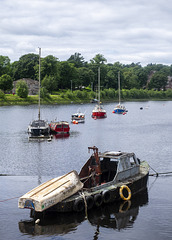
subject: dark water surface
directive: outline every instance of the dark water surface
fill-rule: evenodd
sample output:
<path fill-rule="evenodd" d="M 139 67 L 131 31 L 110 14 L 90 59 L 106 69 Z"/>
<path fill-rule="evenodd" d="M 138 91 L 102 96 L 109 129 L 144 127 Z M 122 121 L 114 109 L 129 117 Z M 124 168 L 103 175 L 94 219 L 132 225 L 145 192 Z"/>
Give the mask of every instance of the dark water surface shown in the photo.
<path fill-rule="evenodd" d="M 35 225 L 30 221 L 29 210 L 25 209 L 18 209 L 18 197 L 19 197 L 37 185 L 49 179 L 66 173 L 74 169 L 78 171 L 89 157 L 88 146 L 97 146 L 101 152 L 109 150 L 135 152 L 140 159 L 148 161 L 151 167 L 158 172 L 172 172 L 172 102 L 168 101 L 154 102 L 130 102 L 124 103 L 128 110 L 127 115 L 116 115 L 112 114 L 115 104 L 105 104 L 104 106 L 107 112 L 107 119 L 93 120 L 91 117 L 91 112 L 94 106 L 93 104 L 55 106 L 42 106 L 41 111 L 42 118 L 46 119 L 50 121 L 54 119 L 70 121 L 70 117 L 79 107 L 82 112 L 86 112 L 86 123 L 75 125 L 70 124 L 71 130 L 70 136 L 66 138 L 56 138 L 55 136 L 51 142 L 45 141 L 40 142 L 34 141 L 28 141 L 27 129 L 29 122 L 37 117 L 37 106 L 16 106 L 0 107 L 0 176 L 0 196 L 0 239 L 73 239 L 77 240 L 84 239 L 124 239 L 131 240 L 140 239 L 163 240 L 172 239 L 172 229 L 171 225 L 172 221 L 172 176 L 149 177 L 148 190 L 130 201 L 127 206 L 122 206 L 113 204 L 104 206 L 100 209 L 92 211 L 88 213 L 88 219 L 82 214 L 62 214 L 55 218 L 47 219 L 39 225 Z M 143 106 L 143 110 L 139 109 Z"/>

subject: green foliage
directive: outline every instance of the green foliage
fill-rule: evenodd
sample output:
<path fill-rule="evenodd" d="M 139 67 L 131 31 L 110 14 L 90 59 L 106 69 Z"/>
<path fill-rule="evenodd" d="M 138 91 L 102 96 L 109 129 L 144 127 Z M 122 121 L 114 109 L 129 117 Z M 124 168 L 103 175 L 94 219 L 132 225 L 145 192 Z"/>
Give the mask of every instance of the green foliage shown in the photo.
<path fill-rule="evenodd" d="M 13 87 L 13 83 L 12 79 L 9 75 L 5 74 L 1 76 L 0 79 L 0 89 L 4 91 L 8 91 L 12 89 Z"/>
<path fill-rule="evenodd" d="M 3 91 L 1 89 L 0 92 L 0 99 L 4 100 L 5 99 L 5 95 Z"/>
<path fill-rule="evenodd" d="M 92 91 L 89 93 L 90 99 L 95 99 L 96 97 L 96 93 L 93 91 Z"/>
<path fill-rule="evenodd" d="M 0 76 L 3 76 L 1 75 L 5 74 L 12 75 L 10 74 L 11 72 L 11 68 L 10 61 L 9 57 L 0 55 Z"/>
<path fill-rule="evenodd" d="M 66 95 L 67 98 L 72 99 L 73 97 L 73 93 L 69 90 L 68 90 L 65 95 Z"/>
<path fill-rule="evenodd" d="M 166 92 L 166 97 L 168 98 L 172 98 L 172 90 L 170 89 L 169 88 Z"/>
<path fill-rule="evenodd" d="M 71 89 L 72 84 L 72 90 L 81 89 L 82 86 L 87 87 L 89 86 L 92 90 L 96 91 L 98 80 L 98 67 L 100 67 L 100 78 L 101 90 L 118 89 L 118 73 L 120 70 L 120 76 L 121 90 L 127 89 L 155 89 L 159 90 L 161 89 L 165 90 L 167 83 L 167 76 L 172 76 L 172 65 L 170 66 L 159 64 L 149 64 L 143 68 L 139 63 L 123 64 L 119 62 L 112 63 L 108 63 L 105 57 L 101 53 L 97 54 L 87 63 L 82 55 L 76 52 L 66 61 L 59 61 L 56 57 L 49 55 L 41 59 L 41 74 L 42 86 L 44 87 L 51 93 L 60 89 Z M 0 77 L 6 74 L 12 77 L 13 80 L 24 79 L 22 78 L 38 79 L 39 67 L 39 55 L 31 53 L 22 56 L 16 61 L 10 65 L 10 59 L 6 56 L 0 56 Z M 136 90 L 134 92 L 129 93 L 124 91 L 124 97 L 130 97 L 129 95 L 138 97 Z M 101 94 L 106 98 L 109 98 L 115 93 L 106 91 Z M 9 87 L 7 83 L 6 85 L 5 90 L 8 91 Z M 145 92 L 140 93 L 145 98 L 146 96 Z M 162 93 L 158 95 L 162 97 Z"/>
<path fill-rule="evenodd" d="M 46 75 L 42 81 L 41 83 L 42 87 L 46 88 L 49 93 L 52 93 L 52 91 L 57 90 L 57 84 L 56 80 L 54 76 L 50 76 Z"/>
<path fill-rule="evenodd" d="M 86 62 L 85 62 L 83 57 L 82 57 L 80 53 L 75 53 L 75 54 L 70 56 L 70 57 L 67 61 L 74 64 L 75 67 L 78 68 L 82 67 L 86 65 Z"/>
<path fill-rule="evenodd" d="M 28 87 L 25 81 L 21 80 L 17 82 L 16 89 L 17 95 L 22 98 L 27 98 L 29 91 L 28 92 Z"/>
<path fill-rule="evenodd" d="M 39 56 L 35 54 L 31 53 L 29 54 L 27 54 L 20 57 L 19 61 L 14 62 L 12 65 L 12 73 L 14 80 L 16 80 L 24 78 L 28 78 L 35 79 L 36 77 L 36 73 L 35 66 L 39 64 Z"/>
<path fill-rule="evenodd" d="M 81 98 L 82 100 L 82 91 L 78 90 L 74 91 L 74 96 L 77 98 Z"/>
<path fill-rule="evenodd" d="M 51 99 L 51 98 L 50 94 L 49 94 L 47 89 L 44 87 L 43 86 L 40 90 L 40 97 L 44 99 L 47 99 L 45 98 L 50 99 Z"/>
<path fill-rule="evenodd" d="M 60 89 L 70 89 L 71 87 L 71 80 L 72 82 L 72 87 L 74 90 L 75 84 L 75 79 L 77 79 L 78 78 L 77 73 L 77 71 L 73 64 L 64 61 L 60 63 L 59 66 L 60 75 L 59 86 Z"/>
<path fill-rule="evenodd" d="M 155 72 L 150 81 L 148 85 L 149 89 L 154 88 L 159 89 L 157 90 L 164 89 L 165 91 L 165 87 L 167 83 L 167 74 L 162 71 L 158 72 Z"/>

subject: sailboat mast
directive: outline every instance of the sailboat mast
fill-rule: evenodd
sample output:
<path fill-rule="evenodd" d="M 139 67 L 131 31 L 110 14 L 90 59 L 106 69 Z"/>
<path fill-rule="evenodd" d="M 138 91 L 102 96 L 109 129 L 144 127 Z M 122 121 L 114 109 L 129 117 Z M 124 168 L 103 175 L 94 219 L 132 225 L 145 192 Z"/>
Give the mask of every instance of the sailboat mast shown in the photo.
<path fill-rule="evenodd" d="M 38 95 L 39 99 L 38 104 L 38 120 L 40 120 L 40 77 L 41 73 L 40 75 L 41 63 L 41 48 L 39 48 L 39 90 Z"/>
<path fill-rule="evenodd" d="M 120 70 L 118 73 L 118 84 L 119 96 L 119 105 L 120 103 Z"/>
<path fill-rule="evenodd" d="M 98 69 L 98 102 L 100 105 L 100 66 Z"/>

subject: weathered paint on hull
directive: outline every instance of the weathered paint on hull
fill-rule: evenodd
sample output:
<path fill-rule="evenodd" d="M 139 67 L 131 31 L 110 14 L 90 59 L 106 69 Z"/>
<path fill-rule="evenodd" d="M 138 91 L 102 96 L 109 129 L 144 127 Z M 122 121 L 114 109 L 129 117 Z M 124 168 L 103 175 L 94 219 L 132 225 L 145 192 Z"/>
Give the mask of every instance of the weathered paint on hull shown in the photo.
<path fill-rule="evenodd" d="M 111 202 L 119 201 L 123 201 L 122 200 L 119 193 L 120 185 L 121 187 L 124 183 L 114 184 L 114 190 L 113 187 L 110 191 L 110 199 L 109 197 L 105 199 L 106 196 L 103 197 L 103 193 L 105 192 L 105 189 L 103 190 L 90 193 L 91 192 L 87 193 L 85 189 L 84 193 L 86 197 L 87 204 L 87 208 L 88 210 L 92 208 L 98 207 L 103 204 L 107 204 Z M 55 205 L 47 210 L 47 212 L 77 212 L 84 211 L 85 207 L 85 205 L 84 200 L 82 195 L 77 193 L 71 200 L 72 201 L 65 200 Z M 147 188 L 148 174 L 148 172 L 146 175 L 136 181 L 125 183 L 131 190 L 132 196 L 137 194 Z M 102 195 L 102 199 L 97 199 L 97 202 L 95 202 L 96 198 L 97 195 Z M 90 196 L 92 197 L 93 201 L 94 202 L 90 202 Z M 32 217 L 33 217 L 38 213 L 32 213 Z M 78 204 L 77 207 L 79 208 L 76 208 L 76 203 Z"/>

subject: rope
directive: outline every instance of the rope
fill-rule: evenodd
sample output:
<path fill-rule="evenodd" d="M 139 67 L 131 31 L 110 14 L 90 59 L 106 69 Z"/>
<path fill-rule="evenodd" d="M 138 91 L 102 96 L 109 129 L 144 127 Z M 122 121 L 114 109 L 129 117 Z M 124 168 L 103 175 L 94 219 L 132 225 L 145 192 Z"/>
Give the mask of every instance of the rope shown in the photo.
<path fill-rule="evenodd" d="M 149 167 L 156 173 L 152 174 L 149 174 L 149 176 L 154 176 L 158 177 L 159 175 L 163 175 L 172 174 L 172 172 L 161 172 L 159 173 L 155 170 L 149 165 Z"/>
<path fill-rule="evenodd" d="M 4 202 L 18 198 L 20 197 L 14 197 L 12 198 L 1 200 L 0 201 L 0 202 Z"/>
<path fill-rule="evenodd" d="M 86 198 L 84 193 L 83 190 L 82 190 L 80 194 L 83 198 L 85 206 L 85 214 L 87 219 L 88 219 L 87 206 Z"/>
<path fill-rule="evenodd" d="M 159 173 L 158 175 L 158 171 L 157 173 L 149 164 L 149 167 L 156 173 L 151 175 L 149 173 L 149 176 L 154 176 L 158 177 Z"/>
<path fill-rule="evenodd" d="M 163 175 L 172 174 L 172 172 L 161 172 L 163 173 L 150 174 L 148 175 L 151 176 L 157 176 L 158 178 L 159 175 Z"/>

